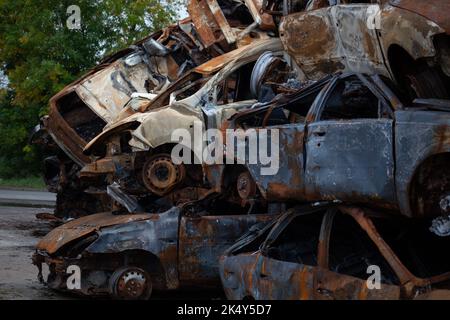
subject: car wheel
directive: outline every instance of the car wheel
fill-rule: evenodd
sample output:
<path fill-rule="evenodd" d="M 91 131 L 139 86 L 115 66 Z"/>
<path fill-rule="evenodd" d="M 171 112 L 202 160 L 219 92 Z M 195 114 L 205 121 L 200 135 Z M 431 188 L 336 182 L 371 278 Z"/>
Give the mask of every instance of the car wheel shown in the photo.
<path fill-rule="evenodd" d="M 172 161 L 170 154 L 156 154 L 145 162 L 142 172 L 144 185 L 153 193 L 159 196 L 163 196 L 167 194 L 182 183 L 186 174 L 185 166 L 183 164 L 175 165 Z"/>
<path fill-rule="evenodd" d="M 116 270 L 110 277 L 109 284 L 110 295 L 115 299 L 124 300 L 145 300 L 150 298 L 152 291 L 152 283 L 149 274 L 143 269 L 136 267 L 123 267 Z"/>

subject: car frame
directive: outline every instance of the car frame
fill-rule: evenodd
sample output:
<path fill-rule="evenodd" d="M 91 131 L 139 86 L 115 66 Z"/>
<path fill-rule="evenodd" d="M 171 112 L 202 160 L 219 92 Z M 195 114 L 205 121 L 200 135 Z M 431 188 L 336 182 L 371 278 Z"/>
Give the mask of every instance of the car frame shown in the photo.
<path fill-rule="evenodd" d="M 449 271 L 427 278 L 421 278 L 413 275 L 379 232 L 372 219 L 383 219 L 381 215 L 373 211 L 356 207 L 340 207 L 325 205 L 314 206 L 295 207 L 256 232 L 250 232 L 228 249 L 220 259 L 220 274 L 227 298 L 232 300 L 251 299 L 261 300 L 296 299 L 340 300 L 423 299 L 450 299 L 449 281 L 450 275 Z M 354 261 L 352 267 L 346 271 L 342 265 L 351 263 L 330 256 L 330 247 L 343 240 L 332 238 L 335 227 L 335 221 L 338 215 L 349 217 L 374 247 L 380 260 L 370 260 L 376 258 L 362 257 Z M 299 257 L 305 261 L 313 261 L 307 258 L 310 255 L 314 256 L 314 263 L 303 263 L 281 260 L 272 250 L 276 247 L 276 243 L 294 220 L 298 219 L 300 224 L 311 223 L 307 218 L 318 216 L 321 211 L 323 213 L 311 230 L 315 235 L 310 249 L 300 252 Z M 379 287 L 368 287 L 372 283 L 370 278 L 376 268 L 379 272 Z M 364 272 L 366 278 L 353 275 L 358 264 Z M 378 261 L 382 265 L 371 265 L 372 261 Z M 390 276 L 399 282 L 390 283 Z M 348 235 L 354 229 L 346 229 Z M 301 241 L 305 242 L 309 234 Z M 302 235 L 297 231 L 298 238 Z M 344 273 L 339 272 L 340 267 Z M 371 271 L 366 273 L 366 268 Z"/>
<path fill-rule="evenodd" d="M 354 73 L 338 73 L 290 95 L 280 96 L 259 108 L 238 113 L 223 126 L 230 128 L 278 130 L 279 134 L 280 157 L 277 175 L 261 175 L 260 164 L 249 164 L 246 158 L 246 167 L 263 198 L 272 202 L 294 201 L 299 202 L 334 201 L 368 205 L 410 217 L 437 216 L 443 213 L 439 203 L 450 193 L 448 162 L 450 157 L 450 115 L 447 100 L 424 99 L 405 106 L 391 88 L 388 80 L 377 75 L 372 76 Z M 355 81 L 366 90 L 364 95 L 371 98 L 360 105 L 358 110 L 351 110 L 350 103 L 344 104 L 341 90 L 346 90 L 344 86 Z M 270 119 L 274 110 L 280 109 L 300 114 L 300 118 L 290 123 L 288 118 L 279 124 L 258 123 L 247 125 L 246 121 L 252 122 L 258 114 L 260 119 Z M 344 118 L 343 114 L 332 115 L 333 108 L 347 112 Z"/>
<path fill-rule="evenodd" d="M 398 84 L 412 99 L 416 97 L 445 99 L 450 97 L 449 79 L 450 75 L 450 26 L 444 12 L 450 11 L 450 4 L 445 1 L 430 1 L 423 3 L 411 0 L 338 1 L 333 5 L 325 5 L 326 1 L 319 1 L 306 11 L 284 13 L 279 28 L 280 36 L 287 52 L 295 61 L 308 79 L 317 80 L 326 75 L 335 72 L 376 73 L 390 78 Z"/>
<path fill-rule="evenodd" d="M 119 299 L 146 299 L 150 297 L 153 290 L 173 290 L 186 287 L 219 288 L 220 284 L 218 269 L 218 257 L 244 233 L 255 225 L 264 224 L 274 219 L 276 215 L 265 214 L 255 215 L 243 215 L 230 213 L 219 215 L 202 210 L 196 212 L 192 206 L 186 207 L 180 206 L 158 213 L 115 214 L 108 212 L 86 216 L 69 222 L 54 229 L 36 244 L 36 252 L 33 256 L 33 262 L 39 269 L 38 279 L 53 289 L 89 296 L 108 296 Z M 80 287 L 72 288 L 67 285 L 70 275 L 68 267 L 72 268 L 79 267 L 81 274 Z M 43 276 L 43 263 L 49 266 L 49 272 L 46 282 Z"/>
<path fill-rule="evenodd" d="M 161 197 L 169 195 L 171 198 L 180 199 L 196 200 L 209 194 L 217 192 L 218 181 L 210 175 L 211 171 L 199 160 L 198 165 L 172 164 L 171 150 L 179 141 L 175 141 L 171 134 L 176 130 L 185 129 L 190 133 L 192 140 L 184 141 L 186 147 L 194 153 L 193 147 L 197 142 L 193 140 L 196 135 L 195 129 L 198 125 L 202 133 L 208 129 L 219 129 L 224 122 L 235 113 L 253 107 L 257 102 L 255 92 L 250 93 L 250 81 L 245 82 L 243 86 L 239 86 L 240 77 L 250 79 L 250 72 L 244 72 L 264 54 L 270 53 L 282 60 L 282 46 L 279 38 L 269 38 L 254 41 L 251 45 L 245 46 L 213 59 L 194 69 L 178 80 L 150 102 L 144 112 L 129 116 L 111 125 L 89 143 L 85 148 L 85 153 L 95 155 L 98 159 L 83 167 L 80 173 L 81 177 L 108 175 L 110 182 L 132 180 L 131 185 L 138 185 L 134 195 L 155 195 Z M 164 165 L 168 172 L 178 172 L 174 177 L 160 182 L 165 188 L 155 186 L 154 179 L 146 172 L 152 172 L 154 162 L 160 166 Z M 219 98 L 219 92 L 233 82 L 237 101 L 228 102 L 228 98 Z M 174 195 L 170 193 L 183 184 L 184 177 L 198 181 L 187 185 L 186 191 Z M 201 85 L 200 89 L 185 98 L 177 100 L 175 96 L 192 89 L 192 85 Z M 213 187 L 207 187 L 201 182 L 206 175 Z M 228 79 L 237 72 L 239 79 Z M 123 192 L 128 193 L 127 188 L 122 185 Z M 245 95 L 239 99 L 240 91 Z M 196 173 L 194 178 L 186 176 Z M 131 212 L 134 208 L 126 208 Z"/>
<path fill-rule="evenodd" d="M 271 29 L 271 16 L 259 14 L 259 2 L 251 0 L 242 1 L 203 0 L 189 1 L 188 10 L 190 16 L 150 35 L 126 48 L 105 57 L 93 68 L 74 82 L 68 85 L 49 100 L 49 114 L 42 117 L 39 125 L 33 130 L 31 142 L 44 146 L 44 179 L 49 191 L 57 193 L 57 204 L 55 212 L 58 216 L 67 218 L 112 209 L 105 188 L 105 182 L 102 177 L 89 179 L 86 183 L 78 178 L 80 169 L 91 162 L 92 158 L 83 153 L 83 148 L 98 134 L 109 125 L 118 121 L 131 114 L 144 111 L 150 100 L 191 69 L 227 52 L 249 44 L 255 39 L 267 37 L 266 31 Z M 74 198 L 79 199 L 78 206 L 73 206 L 69 201 Z"/>

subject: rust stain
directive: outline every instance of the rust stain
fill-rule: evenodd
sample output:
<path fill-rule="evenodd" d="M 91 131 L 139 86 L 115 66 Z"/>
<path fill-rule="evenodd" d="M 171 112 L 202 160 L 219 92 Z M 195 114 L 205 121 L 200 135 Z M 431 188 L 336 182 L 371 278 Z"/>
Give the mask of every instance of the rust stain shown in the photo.
<path fill-rule="evenodd" d="M 294 198 L 301 199 L 302 197 L 302 190 L 298 189 L 295 189 L 288 185 L 281 183 L 269 183 L 268 185 L 268 189 L 267 193 L 270 199 L 275 199 L 283 201 L 283 200 L 296 199 Z"/>
<path fill-rule="evenodd" d="M 335 44 L 335 40 L 332 31 L 326 22 L 323 17 L 301 13 L 298 13 L 287 16 L 280 28 L 280 36 L 290 55 L 294 57 L 310 57 L 312 52 L 314 53 L 315 60 L 331 51 Z M 301 65 L 302 63 L 296 59 L 297 62 Z"/>
<path fill-rule="evenodd" d="M 224 39 L 224 35 L 221 28 L 220 29 L 220 24 L 225 22 L 219 18 L 220 22 L 216 20 L 217 18 L 211 10 L 209 4 L 208 6 L 208 1 L 216 1 L 214 0 L 199 0 L 197 1 L 189 1 L 188 4 L 187 9 L 194 24 L 198 32 L 204 46 L 209 47 L 218 42 Z"/>
<path fill-rule="evenodd" d="M 435 135 L 434 133 L 433 141 L 438 143 L 437 144 L 436 153 L 440 153 L 447 152 L 449 147 L 450 147 L 450 128 L 447 124 L 443 124 L 438 126 L 435 130 Z"/>
<path fill-rule="evenodd" d="M 79 239 L 100 229 L 100 228 L 136 221 L 151 219 L 155 219 L 158 215 L 146 214 L 114 215 L 109 212 L 86 216 L 75 220 L 73 220 L 54 229 L 38 242 L 36 246 L 37 250 L 44 250 L 49 254 L 53 254 L 63 246 L 74 240 Z"/>
<path fill-rule="evenodd" d="M 447 34 L 450 33 L 450 21 L 448 18 L 448 14 L 450 11 L 450 2 L 446 1 L 431 1 L 425 2 L 413 0 L 395 0 L 390 2 L 395 6 L 411 11 L 428 18 L 436 23 L 446 30 Z"/>
<path fill-rule="evenodd" d="M 309 298 L 309 293 L 310 289 L 308 286 L 308 279 L 310 275 L 310 271 L 306 268 L 308 267 L 303 267 L 301 271 L 300 270 L 299 281 L 300 292 L 299 290 L 300 296 L 300 300 L 308 300 Z"/>

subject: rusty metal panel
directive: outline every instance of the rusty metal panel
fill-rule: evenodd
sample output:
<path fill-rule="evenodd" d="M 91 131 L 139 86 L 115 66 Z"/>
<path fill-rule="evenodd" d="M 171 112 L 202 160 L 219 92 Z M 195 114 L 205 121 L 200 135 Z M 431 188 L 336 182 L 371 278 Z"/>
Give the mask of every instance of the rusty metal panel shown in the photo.
<path fill-rule="evenodd" d="M 240 299 L 250 296 L 256 299 L 328 299 L 339 300 L 396 299 L 400 298 L 401 291 L 399 286 L 383 284 L 381 290 L 368 290 L 366 280 L 328 270 L 328 266 L 311 266 L 269 258 L 265 252 L 268 247 L 263 247 L 261 251 L 227 255 L 221 258 L 221 277 L 225 292 L 229 299 Z M 405 273 L 404 267 L 389 248 L 385 244 L 369 219 L 364 215 L 363 211 L 356 209 L 342 208 L 344 212 L 354 216 L 361 228 L 365 230 L 380 249 L 385 258 L 393 263 L 397 271 Z M 329 238 L 332 229 L 332 218 L 322 220 L 321 237 Z M 280 228 L 283 218 L 280 219 L 274 228 Z M 334 211 L 330 211 L 328 217 L 334 216 Z M 328 255 L 328 248 L 325 248 L 324 254 Z"/>
<path fill-rule="evenodd" d="M 347 70 L 350 70 L 363 73 L 382 73 L 386 74 L 383 57 L 378 41 L 377 30 L 368 28 L 368 21 L 370 21 L 370 15 L 366 4 L 355 4 L 351 5 L 333 6 L 329 10 L 339 34 L 340 42 L 340 53 L 343 58 Z"/>
<path fill-rule="evenodd" d="M 259 300 L 313 300 L 315 297 L 314 287 L 315 267 L 282 261 L 277 260 L 265 257 L 260 253 L 254 254 L 247 253 L 239 255 L 223 257 L 221 263 L 221 276 L 223 287 L 228 299 L 235 300 L 240 300 L 244 298 L 249 297 Z"/>
<path fill-rule="evenodd" d="M 436 53 L 433 42 L 434 35 L 445 32 L 442 28 L 430 20 L 425 17 L 410 11 L 390 6 L 382 8 L 380 20 L 381 25 L 380 34 L 380 43 L 386 57 L 388 57 L 389 49 L 394 45 L 401 47 L 414 59 L 434 56 Z M 395 32 L 390 31 L 395 30 Z"/>
<path fill-rule="evenodd" d="M 179 287 L 177 265 L 178 231 L 180 208 L 175 207 L 165 212 L 157 214 L 146 214 L 147 219 L 140 221 L 132 221 L 128 223 L 119 224 L 107 229 L 98 231 L 99 238 L 85 250 L 91 254 L 98 253 L 119 253 L 128 250 L 143 250 L 156 256 L 159 260 L 164 269 L 165 273 L 166 284 L 169 289 L 173 289 Z"/>
<path fill-rule="evenodd" d="M 248 9 L 253 17 L 254 21 L 258 23 L 260 29 L 265 30 L 275 30 L 276 28 L 274 21 L 272 16 L 266 13 L 261 13 L 262 6 L 263 4 L 263 0 L 245 0 L 246 5 Z"/>
<path fill-rule="evenodd" d="M 395 175 L 398 201 L 401 212 L 406 215 L 411 217 L 418 213 L 412 211 L 410 200 L 411 183 L 415 172 L 422 162 L 432 155 L 446 153 L 450 152 L 450 114 L 444 112 L 411 110 L 409 111 L 397 111 L 395 114 L 396 120 L 395 129 L 396 143 L 395 147 L 396 151 L 396 166 L 397 170 Z"/>
<path fill-rule="evenodd" d="M 254 292 L 256 299 L 279 300 L 281 299 L 290 300 L 294 299 L 299 300 L 311 300 L 315 298 L 315 292 L 314 288 L 315 278 L 315 267 L 289 262 L 281 261 L 261 256 L 262 259 L 260 268 L 255 268 L 255 275 L 258 283 L 259 291 Z"/>
<path fill-rule="evenodd" d="M 108 212 L 106 213 L 102 213 L 86 216 L 69 222 L 59 227 L 54 229 L 39 242 L 36 247 L 39 250 L 44 250 L 49 254 L 53 254 L 62 247 L 74 240 L 82 238 L 84 236 L 94 232 L 100 228 L 143 220 L 152 218 L 151 214 L 118 215 L 113 215 Z"/>
<path fill-rule="evenodd" d="M 425 17 L 433 21 L 440 26 L 445 29 L 447 33 L 450 33 L 450 19 L 448 19 L 448 14 L 450 11 L 450 2 L 445 0 L 431 1 L 404 0 L 403 0 L 391 0 L 390 3 L 395 6 L 414 12 L 421 16 Z"/>
<path fill-rule="evenodd" d="M 197 1 L 188 1 L 187 9 L 204 46 L 209 47 L 225 39 L 230 44 L 236 41 L 235 35 L 222 12 L 216 0 L 199 0 Z"/>
<path fill-rule="evenodd" d="M 45 128 L 49 133 L 49 134 L 61 150 L 67 154 L 73 161 L 81 166 L 90 161 L 90 158 L 82 153 L 82 150 L 86 143 L 64 120 L 64 119 L 57 110 L 55 103 L 55 99 L 50 101 L 50 109 L 49 116 L 43 119 L 43 123 Z"/>
<path fill-rule="evenodd" d="M 286 51 L 294 60 L 303 72 L 310 78 L 320 78 L 334 71 L 342 70 L 345 68 L 341 57 L 338 53 L 338 47 L 339 38 L 332 21 L 328 13 L 328 8 L 316 11 L 304 13 L 296 13 L 284 17 L 279 29 L 282 42 Z"/>
<path fill-rule="evenodd" d="M 223 13 L 217 1 L 215 0 L 206 0 L 209 8 L 221 30 L 227 42 L 230 44 L 234 43 L 236 41 L 236 37 L 228 22 Z"/>
<path fill-rule="evenodd" d="M 154 254 L 158 255 L 165 250 L 167 246 L 176 245 L 178 237 L 178 220 L 180 211 L 176 206 L 164 213 L 144 214 L 145 219 L 130 219 L 125 223 L 116 224 L 106 229 L 97 231 L 99 235 L 98 239 L 86 249 L 87 252 L 94 253 L 115 253 L 127 250 L 138 249 L 144 250 Z M 119 215 L 119 217 L 134 217 L 135 214 L 125 215 Z M 109 213 L 109 217 L 115 217 L 115 216 Z"/>
<path fill-rule="evenodd" d="M 377 73 L 390 76 L 383 62 L 383 58 L 375 30 L 367 29 L 368 14 L 366 5 L 338 5 L 307 12 L 294 13 L 283 18 L 280 28 L 280 37 L 287 52 L 295 61 L 308 78 L 317 80 L 328 74 L 340 71 L 351 71 L 365 73 Z"/>
<path fill-rule="evenodd" d="M 275 126 L 268 127 L 269 131 L 267 135 L 269 141 L 268 144 L 269 146 L 271 137 L 270 130 L 279 130 L 279 145 L 279 171 L 274 175 L 261 175 L 261 164 L 249 164 L 247 158 L 247 167 L 263 196 L 270 200 L 278 200 L 301 199 L 303 194 L 304 186 L 303 174 L 304 166 L 304 145 L 303 145 L 305 130 L 305 124 L 293 124 L 295 125 Z"/>
<path fill-rule="evenodd" d="M 102 158 L 96 161 L 89 163 L 83 167 L 80 171 L 80 177 L 84 177 L 95 176 L 99 174 L 103 174 L 114 173 L 116 170 L 114 162 L 112 158 L 110 157 L 106 157 L 108 158 Z"/>
<path fill-rule="evenodd" d="M 274 41 L 268 40 L 263 40 L 255 39 L 257 40 L 252 40 L 252 42 L 248 44 L 226 53 L 217 57 L 212 58 L 203 64 L 198 66 L 193 70 L 204 75 L 210 75 L 215 73 L 221 69 L 232 61 L 240 58 L 245 55 L 245 53 L 249 51 L 251 45 L 252 48 L 259 47 L 264 47 L 265 44 L 272 45 Z M 256 55 L 260 55 L 259 51 Z"/>
<path fill-rule="evenodd" d="M 180 224 L 179 253 L 179 267 L 180 277 L 183 281 L 208 282 L 219 280 L 218 267 L 218 259 L 224 252 L 228 248 L 252 226 L 261 222 L 268 222 L 275 218 L 275 215 L 259 214 L 255 215 L 226 215 L 220 216 L 182 217 Z"/>
<path fill-rule="evenodd" d="M 113 121 L 129 100 L 133 92 L 147 92 L 145 85 L 147 81 L 153 78 L 146 63 L 142 60 L 137 64 L 129 67 L 124 60 L 119 60 L 109 67 L 102 70 L 80 84 L 76 89 L 76 91 L 86 104 L 102 118 L 108 122 Z M 158 68 L 163 75 L 168 73 L 164 59 L 158 58 Z M 139 54 L 137 57 L 142 58 Z"/>
<path fill-rule="evenodd" d="M 230 300 L 241 300 L 246 297 L 252 296 L 252 292 L 258 291 L 258 286 L 253 283 L 253 268 L 260 256 L 259 252 L 254 254 L 240 254 L 236 256 L 233 255 L 220 257 L 219 271 L 223 288 L 227 298 Z"/>
<path fill-rule="evenodd" d="M 308 134 L 306 146 L 306 162 L 305 187 L 308 200 L 337 200 L 358 202 L 395 203 L 393 120 L 378 120 L 368 119 L 366 120 L 336 121 L 322 121 L 310 124 L 308 128 Z"/>
<path fill-rule="evenodd" d="M 316 275 L 319 285 L 317 288 L 317 298 L 327 300 L 398 300 L 400 297 L 400 287 L 394 285 L 382 284 L 380 289 L 372 290 L 368 288 L 367 281 L 350 276 L 333 272 L 323 269 L 318 269 Z"/>

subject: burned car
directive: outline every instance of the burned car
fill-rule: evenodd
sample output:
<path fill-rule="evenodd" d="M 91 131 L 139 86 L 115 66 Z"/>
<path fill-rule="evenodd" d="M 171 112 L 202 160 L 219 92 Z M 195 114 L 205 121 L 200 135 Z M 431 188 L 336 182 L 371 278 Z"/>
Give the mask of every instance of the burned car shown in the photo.
<path fill-rule="evenodd" d="M 44 144 L 48 156 L 44 162 L 44 177 L 49 190 L 58 193 L 56 215 L 76 216 L 99 211 L 109 208 L 109 202 L 104 189 L 105 181 L 92 179 L 88 181 L 81 181 L 78 177 L 80 168 L 91 162 L 91 158 L 82 153 L 84 147 L 106 127 L 120 118 L 131 99 L 142 100 L 140 106 L 144 110 L 147 102 L 163 91 L 172 83 L 191 69 L 236 48 L 247 45 L 255 39 L 266 37 L 266 32 L 257 28 L 263 22 L 270 23 L 259 15 L 256 2 L 249 1 L 205 1 L 191 1 L 188 7 L 191 16 L 173 25 L 152 34 L 129 47 L 103 59 L 98 65 L 78 80 L 70 84 L 50 100 L 49 114 L 41 119 L 38 136 L 35 141 Z M 142 112 L 140 108 L 127 108 L 126 113 Z M 71 200 L 78 199 L 76 206 Z M 251 30 L 246 29 L 253 24 Z"/>
<path fill-rule="evenodd" d="M 366 210 L 354 207 L 305 207 L 293 209 L 263 228 L 245 236 L 228 250 L 220 260 L 220 275 L 227 299 L 286 299 L 324 300 L 439 299 L 450 299 L 450 258 L 443 253 L 448 246 L 450 239 L 436 236 L 428 231 L 428 223 L 421 220 L 388 217 Z M 376 272 L 377 283 L 372 281 Z"/>
<path fill-rule="evenodd" d="M 291 76 L 292 72 L 283 57 L 281 43 L 278 37 L 255 41 L 251 45 L 240 48 L 213 59 L 191 71 L 181 78 L 150 102 L 145 112 L 133 114 L 109 126 L 86 146 L 85 152 L 95 155 L 98 159 L 83 167 L 80 173 L 81 177 L 108 175 L 110 183 L 117 182 L 126 194 L 142 197 L 155 196 L 159 197 L 168 196 L 177 201 L 174 205 L 186 200 L 195 200 L 211 191 L 211 181 L 204 183 L 206 174 L 202 169 L 201 161 L 177 164 L 173 163 L 171 152 L 175 145 L 181 142 L 172 137 L 174 130 L 186 129 L 192 138 L 196 137 L 198 128 L 201 136 L 205 130 L 212 128 L 219 129 L 223 122 L 238 111 L 250 108 L 257 103 L 259 83 L 268 71 L 264 68 L 260 70 L 256 61 L 263 56 L 268 58 L 263 60 L 264 66 L 272 66 L 270 76 L 285 78 Z M 193 148 L 195 141 L 181 141 L 195 154 Z M 258 76 L 251 80 L 255 70 Z M 136 207 L 126 208 L 132 212 Z M 120 203 L 121 199 L 114 199 Z"/>
<path fill-rule="evenodd" d="M 258 164 L 250 164 L 245 158 L 247 169 L 252 178 L 250 189 L 261 194 L 266 201 L 295 202 L 333 201 L 362 204 L 383 209 L 409 217 L 438 216 L 446 212 L 440 203 L 450 194 L 450 113 L 449 100 L 421 99 L 412 104 L 403 104 L 393 90 L 387 78 L 350 73 L 329 76 L 295 93 L 280 96 L 262 106 L 236 114 L 225 126 L 231 128 L 276 130 L 279 134 L 279 171 L 273 175 L 262 175 Z"/>
<path fill-rule="evenodd" d="M 279 33 L 286 51 L 296 62 L 306 78 L 316 80 L 328 74 L 339 71 L 345 72 L 376 73 L 390 78 L 396 82 L 412 99 L 416 97 L 441 99 L 450 97 L 450 26 L 447 14 L 450 10 L 450 3 L 446 1 L 383 0 L 349 1 L 309 1 L 307 6 L 306 1 L 296 0 L 269 0 L 264 2 L 263 10 L 274 15 L 280 20 Z"/>
<path fill-rule="evenodd" d="M 153 290 L 173 290 L 182 287 L 194 286 L 208 288 L 220 287 L 220 280 L 218 272 L 218 257 L 244 233 L 253 226 L 268 223 L 277 216 L 273 215 L 239 215 L 226 213 L 222 215 L 202 210 L 196 211 L 189 207 L 174 207 L 162 213 L 140 213 L 117 215 L 110 212 L 91 215 L 74 220 L 54 229 L 37 244 L 37 249 L 32 261 L 39 267 L 39 278 L 43 281 L 42 264 L 48 264 L 49 272 L 46 283 L 50 288 L 69 291 L 88 296 L 108 296 L 119 299 L 146 299 L 150 297 Z M 81 283 L 78 289 L 66 286 L 73 266 L 78 266 L 81 271 Z"/>

